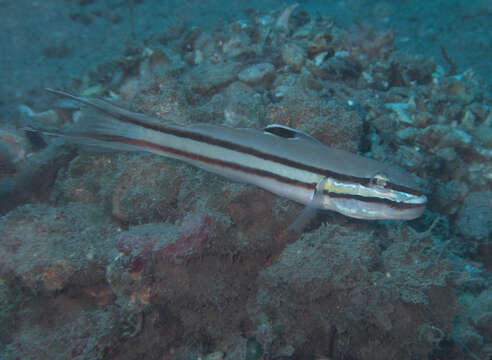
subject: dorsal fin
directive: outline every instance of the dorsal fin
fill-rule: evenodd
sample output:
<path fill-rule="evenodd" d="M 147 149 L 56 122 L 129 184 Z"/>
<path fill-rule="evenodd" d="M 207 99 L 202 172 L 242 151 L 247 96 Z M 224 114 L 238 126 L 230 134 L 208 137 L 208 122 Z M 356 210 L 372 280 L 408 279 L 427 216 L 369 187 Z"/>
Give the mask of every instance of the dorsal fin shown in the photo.
<path fill-rule="evenodd" d="M 263 129 L 264 133 L 269 133 L 276 136 L 287 139 L 300 139 L 313 142 L 321 145 L 321 142 L 312 136 L 301 131 L 284 125 L 274 124 L 270 124 Z"/>
<path fill-rule="evenodd" d="M 288 139 L 295 138 L 297 137 L 298 131 L 294 129 L 287 126 L 275 124 L 271 124 L 273 125 L 269 125 L 264 128 L 264 132 L 270 133 L 277 136 Z"/>

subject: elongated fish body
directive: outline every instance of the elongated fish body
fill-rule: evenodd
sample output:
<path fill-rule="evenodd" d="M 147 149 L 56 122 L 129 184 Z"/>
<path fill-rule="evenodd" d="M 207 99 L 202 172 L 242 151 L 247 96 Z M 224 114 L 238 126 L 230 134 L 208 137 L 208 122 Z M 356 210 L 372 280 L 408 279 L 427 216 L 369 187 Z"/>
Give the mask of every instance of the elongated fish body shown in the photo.
<path fill-rule="evenodd" d="M 421 215 L 425 208 L 427 199 L 417 188 L 410 175 L 401 169 L 345 151 L 326 146 L 316 139 L 300 131 L 281 125 L 271 125 L 262 130 L 229 127 L 209 124 L 199 124 L 188 126 L 180 126 L 163 123 L 158 120 L 127 110 L 101 99 L 79 97 L 60 91 L 49 91 L 84 104 L 79 121 L 68 131 L 43 131 L 50 134 L 69 138 L 72 142 L 123 151 L 145 151 L 180 160 L 208 171 L 222 175 L 234 180 L 250 183 L 297 202 L 323 209 L 333 210 L 351 217 L 363 219 L 413 219 Z"/>

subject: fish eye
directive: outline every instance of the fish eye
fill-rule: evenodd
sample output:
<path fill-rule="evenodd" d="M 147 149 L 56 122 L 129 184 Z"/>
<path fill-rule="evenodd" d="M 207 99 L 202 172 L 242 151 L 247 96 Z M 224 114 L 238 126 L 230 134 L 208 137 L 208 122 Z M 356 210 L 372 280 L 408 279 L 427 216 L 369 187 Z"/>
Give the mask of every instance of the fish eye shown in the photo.
<path fill-rule="evenodd" d="M 383 174 L 376 174 L 371 180 L 371 184 L 381 187 L 386 187 L 389 181 L 388 177 Z"/>

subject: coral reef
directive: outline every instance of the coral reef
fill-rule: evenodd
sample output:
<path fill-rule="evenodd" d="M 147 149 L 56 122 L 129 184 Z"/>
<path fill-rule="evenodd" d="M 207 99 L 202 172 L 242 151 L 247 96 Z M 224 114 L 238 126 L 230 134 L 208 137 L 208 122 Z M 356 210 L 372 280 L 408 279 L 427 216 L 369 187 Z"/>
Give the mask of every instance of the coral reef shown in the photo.
<path fill-rule="evenodd" d="M 263 12 L 251 10 L 212 29 L 186 26 L 179 22 L 139 43 L 127 43 L 123 52 L 73 81 L 73 91 L 88 96 L 99 95 L 165 122 L 195 123 L 200 122 L 258 128 L 273 123 L 296 127 L 329 145 L 399 165 L 419 176 L 418 182 L 430 197 L 429 208 L 421 218 L 410 222 L 362 222 L 331 213 L 321 214 L 302 235 L 286 230 L 303 208 L 255 187 L 235 183 L 161 157 L 140 153 L 95 153 L 70 146 L 57 139 L 6 129 L 0 133 L 0 306 L 0 329 L 0 354 L 0 358 L 103 359 L 357 359 L 486 358 L 491 356 L 490 323 L 492 120 L 490 89 L 471 71 L 449 73 L 433 59 L 395 49 L 396 33 L 378 31 L 361 24 L 345 29 L 322 15 L 313 17 L 295 4 L 281 11 Z M 71 102 L 54 102 L 53 109 L 37 112 L 27 99 L 17 123 L 19 128 L 33 123 L 66 128 L 78 120 L 78 108 Z M 44 51 L 51 58 L 70 57 L 70 49 L 62 41 Z M 94 14 L 73 13 L 73 21 L 92 22 Z M 118 23 L 118 12 L 104 15 Z"/>
<path fill-rule="evenodd" d="M 452 300 L 453 288 L 446 285 L 451 273 L 451 265 L 446 261 L 432 262 L 423 253 L 429 240 L 419 238 L 407 229 L 386 227 L 375 234 L 368 228 L 345 224 L 323 226 L 286 247 L 274 264 L 266 268 L 259 274 L 256 300 L 250 304 L 249 311 L 257 326 L 256 336 L 273 357 L 285 356 L 286 349 L 291 349 L 288 355 L 297 358 L 309 353 L 322 354 L 331 358 L 393 359 L 397 357 L 407 358 L 409 353 L 418 357 L 427 355 L 436 344 L 430 340 L 424 327 L 438 325 L 442 334 L 451 330 L 457 303 Z M 384 251 L 380 251 L 382 241 L 386 242 Z M 336 339 L 328 340 L 336 334 Z"/>

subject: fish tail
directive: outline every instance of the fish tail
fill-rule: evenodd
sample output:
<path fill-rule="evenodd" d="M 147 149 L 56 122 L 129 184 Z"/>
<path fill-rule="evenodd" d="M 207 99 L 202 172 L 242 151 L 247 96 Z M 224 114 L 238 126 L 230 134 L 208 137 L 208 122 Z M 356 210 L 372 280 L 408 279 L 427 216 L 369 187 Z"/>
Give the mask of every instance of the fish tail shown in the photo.
<path fill-rule="evenodd" d="M 155 138 L 156 132 L 152 130 L 152 127 L 158 126 L 156 120 L 141 114 L 135 113 L 120 107 L 117 105 L 102 99 L 81 97 L 62 91 L 50 89 L 45 89 L 52 93 L 72 100 L 82 105 L 80 110 L 74 118 L 74 124 L 67 129 L 37 128 L 32 126 L 26 130 L 41 132 L 46 135 L 62 137 L 73 143 L 95 148 L 99 150 L 126 151 L 148 151 L 145 146 L 145 140 L 149 138 Z"/>

